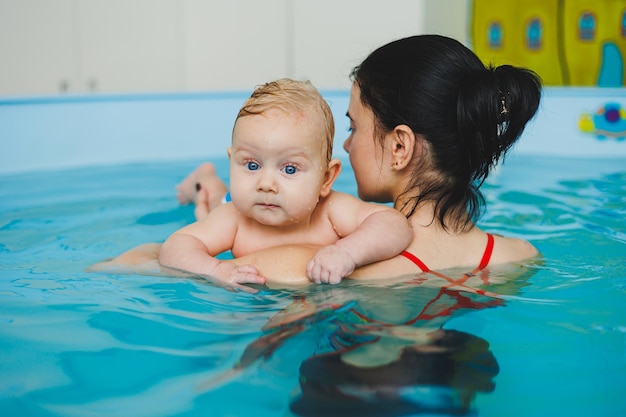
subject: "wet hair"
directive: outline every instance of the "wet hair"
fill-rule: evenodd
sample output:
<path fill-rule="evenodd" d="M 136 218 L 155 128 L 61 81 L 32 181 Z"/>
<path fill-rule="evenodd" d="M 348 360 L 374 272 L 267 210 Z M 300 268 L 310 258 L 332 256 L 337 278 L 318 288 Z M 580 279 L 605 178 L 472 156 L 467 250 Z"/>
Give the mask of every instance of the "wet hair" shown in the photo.
<path fill-rule="evenodd" d="M 435 217 L 444 228 L 459 231 L 470 229 L 483 212 L 485 200 L 479 189 L 493 168 L 519 138 L 528 122 L 534 117 L 539 105 L 541 94 L 541 81 L 535 73 L 529 70 L 507 65 L 486 67 L 474 53 L 456 40 L 438 35 L 420 35 L 394 41 L 375 50 L 358 66 L 352 71 L 351 77 L 360 91 L 360 101 L 374 113 L 376 138 L 382 142 L 384 135 L 400 125 L 408 125 L 421 141 L 426 151 L 412 161 L 412 177 L 404 193 L 406 203 L 400 208 L 409 218 L 421 203 L 435 202 Z"/>
<path fill-rule="evenodd" d="M 316 88 L 308 81 L 300 81 L 284 78 L 257 86 L 250 97 L 244 103 L 237 116 L 236 120 L 242 117 L 262 114 L 272 109 L 277 109 L 289 115 L 296 113 L 304 114 L 310 123 L 323 137 L 323 143 L 326 147 L 327 163 L 332 159 L 334 132 L 334 119 L 330 108 L 328 104 Z"/>

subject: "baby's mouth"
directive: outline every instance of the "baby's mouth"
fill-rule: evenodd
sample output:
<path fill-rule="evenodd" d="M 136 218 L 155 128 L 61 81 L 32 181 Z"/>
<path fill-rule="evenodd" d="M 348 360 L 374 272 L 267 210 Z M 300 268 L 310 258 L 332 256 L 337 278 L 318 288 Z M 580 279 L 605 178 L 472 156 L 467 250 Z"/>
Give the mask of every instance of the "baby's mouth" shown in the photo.
<path fill-rule="evenodd" d="M 279 206 L 274 204 L 268 203 L 259 203 L 256 205 L 262 208 L 268 209 L 272 209 L 279 208 Z"/>

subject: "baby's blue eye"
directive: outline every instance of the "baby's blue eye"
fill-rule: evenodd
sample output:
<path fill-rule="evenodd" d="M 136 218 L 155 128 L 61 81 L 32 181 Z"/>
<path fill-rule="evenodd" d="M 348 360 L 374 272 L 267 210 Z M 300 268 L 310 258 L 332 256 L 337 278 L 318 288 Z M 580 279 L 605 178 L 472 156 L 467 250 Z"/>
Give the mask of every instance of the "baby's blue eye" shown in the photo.
<path fill-rule="evenodd" d="M 250 161 L 245 164 L 245 165 L 248 170 L 253 171 L 257 170 L 260 168 L 259 164 L 253 161 Z"/>
<path fill-rule="evenodd" d="M 297 168 L 296 167 L 292 165 L 289 165 L 284 168 L 284 172 L 289 175 L 292 175 L 296 173 L 297 172 Z"/>

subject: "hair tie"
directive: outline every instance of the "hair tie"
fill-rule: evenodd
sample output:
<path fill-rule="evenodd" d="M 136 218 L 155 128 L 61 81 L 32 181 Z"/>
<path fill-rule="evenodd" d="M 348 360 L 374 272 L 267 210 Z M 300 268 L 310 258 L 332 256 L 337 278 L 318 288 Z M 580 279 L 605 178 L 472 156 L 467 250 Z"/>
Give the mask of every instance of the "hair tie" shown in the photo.
<path fill-rule="evenodd" d="M 507 92 L 506 95 L 504 94 L 500 91 L 501 110 L 499 114 L 501 118 L 505 117 L 508 113 L 509 112 L 508 107 L 508 103 L 510 100 L 510 92 Z"/>
<path fill-rule="evenodd" d="M 497 134 L 499 137 L 505 133 L 509 124 L 509 120 L 510 96 L 510 92 L 507 91 L 505 95 L 501 90 L 500 93 L 500 111 L 498 115 Z"/>

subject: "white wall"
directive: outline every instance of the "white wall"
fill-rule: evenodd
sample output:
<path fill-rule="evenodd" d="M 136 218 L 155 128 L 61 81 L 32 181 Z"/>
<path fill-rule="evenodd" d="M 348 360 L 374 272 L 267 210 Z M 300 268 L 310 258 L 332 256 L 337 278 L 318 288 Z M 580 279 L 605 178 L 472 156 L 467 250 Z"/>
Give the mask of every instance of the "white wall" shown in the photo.
<path fill-rule="evenodd" d="M 224 157 L 226 148 L 230 143 L 232 127 L 238 109 L 249 94 L 242 93 L 196 93 L 102 96 L 64 96 L 27 99 L 0 100 L 0 175 L 17 172 L 43 170 L 144 161 L 207 160 Z M 539 113 L 527 128 L 521 141 L 515 145 L 513 152 L 519 154 L 549 155 L 557 157 L 626 159 L 626 133 L 622 131 L 608 135 L 600 111 L 609 103 L 616 103 L 626 109 L 626 88 L 545 88 Z M 334 114 L 336 125 L 334 153 L 336 157 L 345 158 L 346 154 L 342 149 L 349 123 L 345 115 L 349 100 L 349 91 L 324 92 Z M 581 115 L 588 115 L 598 124 L 596 132 L 583 132 L 578 128 Z"/>
<path fill-rule="evenodd" d="M 248 90 L 260 83 L 285 76 L 300 79 L 309 79 L 321 89 L 342 89 L 348 87 L 348 74 L 372 49 L 396 38 L 427 32 L 447 34 L 467 43 L 467 11 L 469 0 L 222 0 L 0 0 L 0 96 L 42 95 L 64 93 L 117 93 L 237 90 Z"/>

